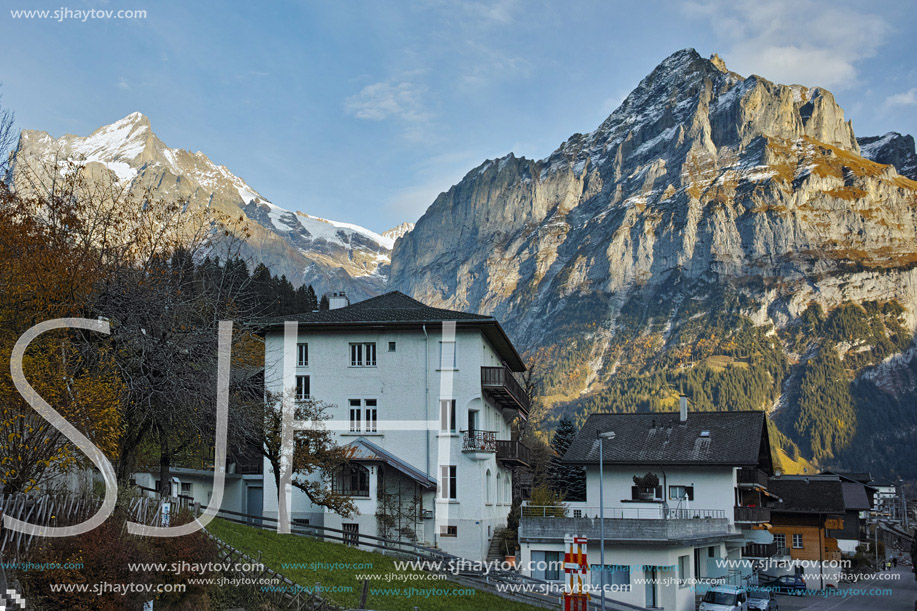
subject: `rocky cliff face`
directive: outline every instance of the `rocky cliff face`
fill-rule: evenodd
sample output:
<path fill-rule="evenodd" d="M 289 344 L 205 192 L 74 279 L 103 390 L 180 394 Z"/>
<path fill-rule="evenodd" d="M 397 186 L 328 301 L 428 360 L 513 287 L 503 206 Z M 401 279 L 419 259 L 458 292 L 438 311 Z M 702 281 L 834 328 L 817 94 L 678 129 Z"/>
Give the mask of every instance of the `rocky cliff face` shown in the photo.
<path fill-rule="evenodd" d="M 483 163 L 433 203 L 414 229 L 395 244 L 390 285 L 428 303 L 497 315 L 524 349 L 551 359 L 542 390 L 547 404 L 558 407 L 613 387 L 625 375 L 642 376 L 705 365 L 710 357 L 743 358 L 696 332 L 698 320 L 725 337 L 736 333 L 713 314 L 736 315 L 772 335 L 792 328 L 814 303 L 829 311 L 844 303 L 895 302 L 904 306 L 897 319 L 912 335 L 917 318 L 917 184 L 888 164 L 900 160 L 872 138 L 858 141 L 831 93 L 821 88 L 776 84 L 758 76 L 743 77 L 728 70 L 719 58 L 704 59 L 693 50 L 683 50 L 664 60 L 593 133 L 573 135 L 546 159 L 535 161 L 510 155 Z M 790 374 L 769 373 L 777 391 L 756 407 L 798 406 L 792 386 L 794 365 L 804 366 L 815 347 L 794 346 L 780 335 L 780 354 Z M 665 408 L 674 394 L 671 386 L 645 405 Z M 840 355 L 861 345 L 839 346 Z"/>
<path fill-rule="evenodd" d="M 242 218 L 247 234 L 242 254 L 255 263 L 264 263 L 277 275 L 283 274 L 295 285 L 311 283 L 318 294 L 334 290 L 344 290 L 357 299 L 379 294 L 386 282 L 391 249 L 397 237 L 385 237 L 359 226 L 322 219 L 276 206 L 225 167 L 215 164 L 203 153 L 169 148 L 153 133 L 149 120 L 141 113 L 134 113 L 85 137 L 69 135 L 56 139 L 45 132 L 23 130 L 15 156 L 13 183 L 19 188 L 27 188 L 71 164 L 81 165 L 92 180 L 122 188 L 143 192 L 148 189 L 164 201 L 186 199 L 190 205 L 232 218 Z"/>

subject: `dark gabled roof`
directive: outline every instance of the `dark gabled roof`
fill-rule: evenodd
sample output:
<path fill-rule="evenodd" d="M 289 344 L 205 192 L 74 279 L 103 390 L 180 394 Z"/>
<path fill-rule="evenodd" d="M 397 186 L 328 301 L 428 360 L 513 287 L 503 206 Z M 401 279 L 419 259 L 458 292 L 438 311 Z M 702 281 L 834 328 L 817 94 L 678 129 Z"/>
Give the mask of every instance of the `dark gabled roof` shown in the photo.
<path fill-rule="evenodd" d="M 282 331 L 285 321 L 296 321 L 304 329 L 335 331 L 351 329 L 382 328 L 419 328 L 425 325 L 435 325 L 454 320 L 457 328 L 479 328 L 511 369 L 518 372 L 525 371 L 525 366 L 518 352 L 497 320 L 491 316 L 431 307 L 398 291 L 393 291 L 341 308 L 309 312 L 270 319 L 259 325 L 262 334 Z"/>
<path fill-rule="evenodd" d="M 384 463 L 396 469 L 416 482 L 422 487 L 428 489 L 436 489 L 437 481 L 421 470 L 404 461 L 395 455 L 363 437 L 358 438 L 345 446 L 353 449 L 353 454 L 350 460 L 357 462 L 363 461 Z"/>
<path fill-rule="evenodd" d="M 868 472 L 843 472 L 830 470 L 822 471 L 822 475 L 834 475 L 847 480 L 867 484 L 872 480 L 872 475 Z"/>
<path fill-rule="evenodd" d="M 466 320 L 487 322 L 496 320 L 492 317 L 428 306 L 398 291 L 393 291 L 341 308 L 308 312 L 274 319 L 267 323 L 283 325 L 286 320 L 296 320 L 303 324 L 340 323 L 348 323 L 437 322 Z"/>
<path fill-rule="evenodd" d="M 868 493 L 864 484 L 857 482 L 842 481 L 842 489 L 845 506 L 847 510 L 855 510 L 860 511 L 865 510 L 869 510 L 871 507 Z"/>
<path fill-rule="evenodd" d="M 565 455 L 563 461 L 578 464 L 598 464 L 599 452 L 598 432 L 614 431 L 615 438 L 604 442 L 603 454 L 604 464 L 691 465 L 758 466 L 763 443 L 767 443 L 766 417 L 764 411 L 736 411 L 732 412 L 689 412 L 686 423 L 680 423 L 679 413 L 594 414 L 589 417 Z"/>
<path fill-rule="evenodd" d="M 769 478 L 768 491 L 780 498 L 781 502 L 771 509 L 775 511 L 834 514 L 845 514 L 846 508 L 842 483 L 839 478 L 830 476 L 782 476 Z"/>

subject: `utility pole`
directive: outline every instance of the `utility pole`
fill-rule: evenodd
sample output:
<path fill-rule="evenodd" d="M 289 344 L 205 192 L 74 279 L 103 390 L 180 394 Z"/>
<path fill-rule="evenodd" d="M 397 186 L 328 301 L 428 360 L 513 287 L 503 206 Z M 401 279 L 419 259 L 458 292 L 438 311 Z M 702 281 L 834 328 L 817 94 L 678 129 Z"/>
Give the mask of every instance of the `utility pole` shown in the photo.
<path fill-rule="evenodd" d="M 601 589 L 601 610 L 605 611 L 606 607 L 605 594 L 606 596 L 605 587 L 606 572 L 605 559 L 604 517 L 604 500 L 603 443 L 604 439 L 614 439 L 615 433 L 610 431 L 603 433 L 597 433 L 599 445 L 600 495 L 599 501 L 600 513 L 600 553 L 601 575 L 600 579 Z"/>

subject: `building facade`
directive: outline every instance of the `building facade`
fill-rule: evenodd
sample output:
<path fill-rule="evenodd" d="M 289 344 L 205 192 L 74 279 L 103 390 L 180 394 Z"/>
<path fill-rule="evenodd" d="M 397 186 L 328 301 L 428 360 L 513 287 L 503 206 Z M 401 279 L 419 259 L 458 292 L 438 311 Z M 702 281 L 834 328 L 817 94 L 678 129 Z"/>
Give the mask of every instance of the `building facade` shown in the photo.
<path fill-rule="evenodd" d="M 587 500 L 583 503 L 568 503 L 560 508 L 523 506 L 520 531 L 522 567 L 530 566 L 532 576 L 552 581 L 563 579 L 563 573 L 549 568 L 552 560 L 562 559 L 565 535 L 587 537 L 591 587 L 599 595 L 603 572 L 606 597 L 634 605 L 676 611 L 693 611 L 697 589 L 714 582 L 740 583 L 751 573 L 752 563 L 743 553 L 756 546 L 769 547 L 774 540 L 767 530 L 769 514 L 764 505 L 768 494 L 766 485 L 773 468 L 764 412 L 705 412 L 688 414 L 685 400 L 679 413 L 621 414 L 592 414 L 564 456 L 564 462 L 583 466 L 587 473 Z M 602 512 L 604 516 L 605 564 L 601 563 Z M 603 478 L 600 488 L 599 463 L 601 453 Z"/>
<path fill-rule="evenodd" d="M 354 455 L 326 484 L 351 497 L 359 513 L 345 518 L 312 503 L 307 496 L 294 488 L 291 517 L 294 521 L 387 538 L 416 541 L 469 559 L 483 559 L 495 531 L 505 525 L 512 500 L 512 468 L 525 463 L 525 449 L 512 436 L 514 420 L 527 417 L 530 399 L 513 374 L 524 371 L 522 360 L 497 321 L 490 317 L 429 307 L 396 291 L 360 303 L 296 316 L 296 342 L 285 341 L 285 320 L 265 327 L 265 387 L 272 392 L 292 391 L 298 400 L 316 401 L 326 405 L 327 424 L 339 445 L 350 447 Z M 269 465 L 265 465 L 264 516 L 278 516 L 277 492 Z M 284 367 L 284 357 L 295 362 L 295 368 Z"/>

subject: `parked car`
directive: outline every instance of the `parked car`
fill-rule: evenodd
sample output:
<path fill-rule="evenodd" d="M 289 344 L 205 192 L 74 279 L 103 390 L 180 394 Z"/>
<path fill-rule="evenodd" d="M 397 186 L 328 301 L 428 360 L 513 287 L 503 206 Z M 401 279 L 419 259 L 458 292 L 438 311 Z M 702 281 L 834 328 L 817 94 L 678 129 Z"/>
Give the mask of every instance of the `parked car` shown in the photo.
<path fill-rule="evenodd" d="M 747 607 L 749 610 L 764 611 L 778 611 L 779 608 L 776 594 L 774 591 L 765 589 L 756 589 L 748 592 L 748 603 Z"/>
<path fill-rule="evenodd" d="M 806 583 L 802 575 L 783 575 L 772 580 L 760 584 L 762 588 L 768 589 L 776 592 L 799 595 L 805 593 L 807 589 Z"/>
<path fill-rule="evenodd" d="M 749 608 L 747 605 L 748 594 L 745 588 L 738 586 L 720 585 L 712 588 L 706 592 L 699 607 L 699 611 L 744 611 Z"/>

